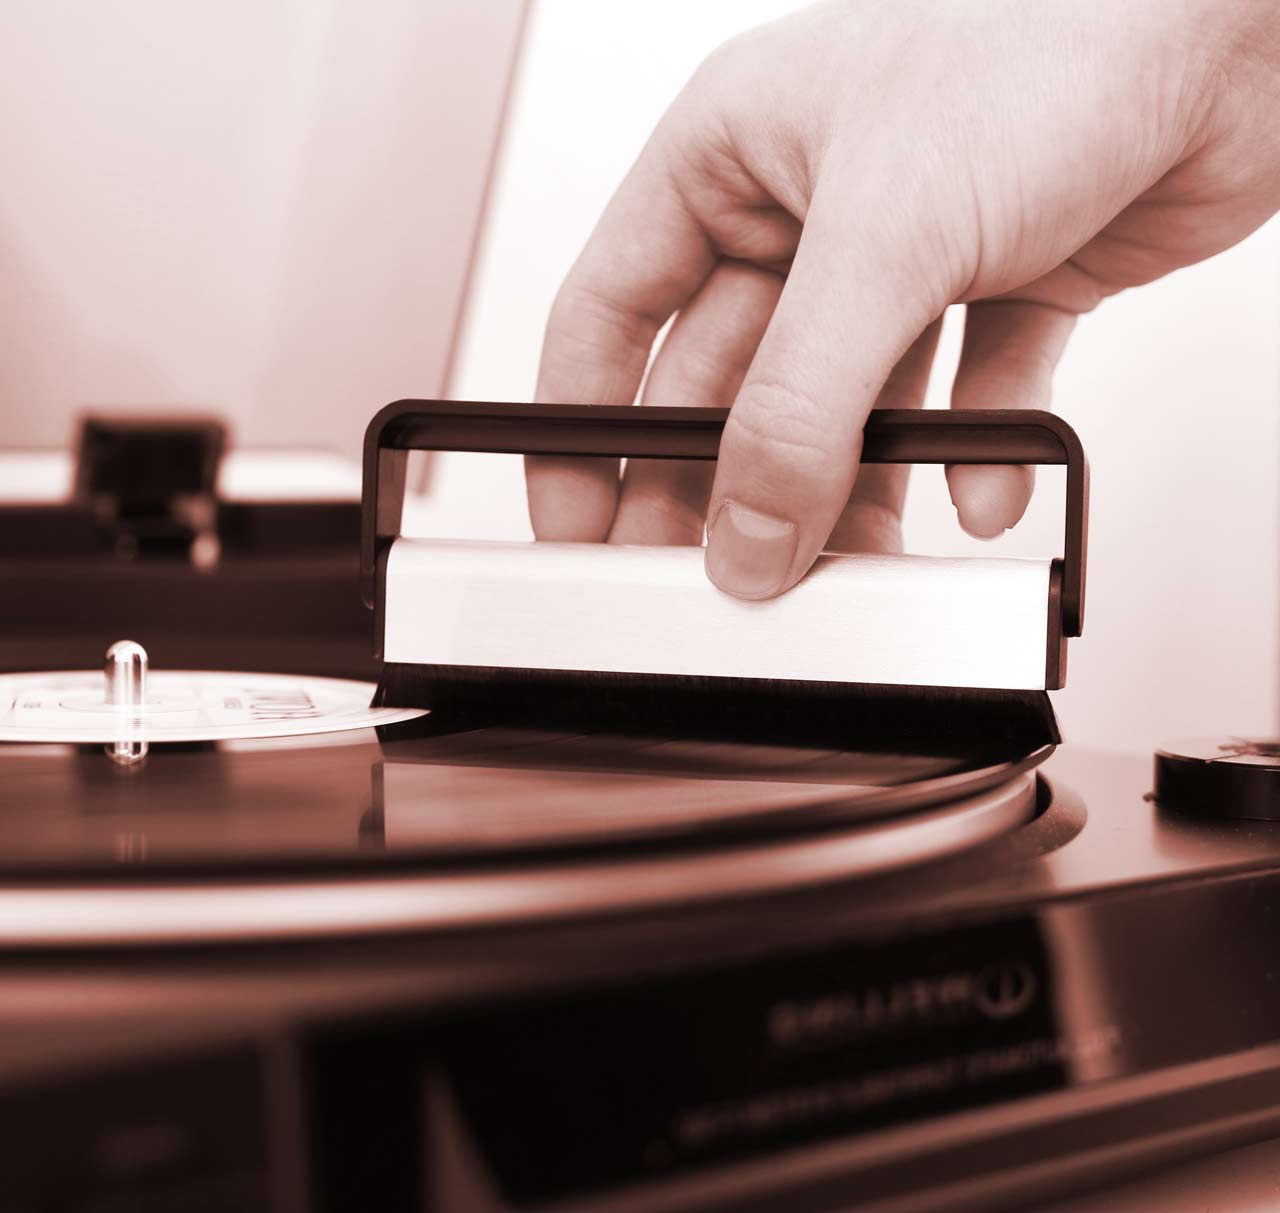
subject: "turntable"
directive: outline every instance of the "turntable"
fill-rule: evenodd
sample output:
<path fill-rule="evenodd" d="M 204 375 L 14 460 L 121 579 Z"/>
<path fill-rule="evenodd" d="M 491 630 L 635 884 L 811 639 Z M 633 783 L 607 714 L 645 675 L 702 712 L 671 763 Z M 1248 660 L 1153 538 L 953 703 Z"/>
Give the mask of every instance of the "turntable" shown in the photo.
<path fill-rule="evenodd" d="M 689 553 L 607 552 L 609 573 L 585 585 L 581 552 L 406 540 L 398 533 L 408 451 L 446 449 L 713 459 L 723 411 L 541 407 L 407 401 L 382 410 L 366 439 L 362 579 L 381 661 L 376 685 L 312 669 L 258 673 L 152 663 L 147 631 L 173 633 L 160 601 L 112 640 L 104 667 L 0 674 L 0 984 L 3 1207 L 45 1209 L 792 1211 L 1017 1208 L 1156 1164 L 1280 1132 L 1280 998 L 1271 961 L 1280 945 L 1280 843 L 1263 783 L 1223 784 L 1186 761 L 1268 776 L 1272 751 L 1257 742 L 1162 761 L 1157 805 L 1148 761 L 1062 750 L 1044 689 L 1062 684 L 1068 638 L 1082 630 L 1087 472 L 1074 433 L 1041 413 L 881 414 L 867 429 L 865 458 L 901 462 L 1054 462 L 1067 465 L 1066 531 L 1060 559 L 961 570 L 916 558 L 833 557 L 777 605 L 729 603 L 687 575 Z M 842 640 L 786 649 L 776 613 L 857 623 Z M 648 643 L 615 624 L 639 587 L 659 591 Z M 908 617 L 912 646 L 889 644 Z M 65 651 L 87 661 L 79 634 Z"/>

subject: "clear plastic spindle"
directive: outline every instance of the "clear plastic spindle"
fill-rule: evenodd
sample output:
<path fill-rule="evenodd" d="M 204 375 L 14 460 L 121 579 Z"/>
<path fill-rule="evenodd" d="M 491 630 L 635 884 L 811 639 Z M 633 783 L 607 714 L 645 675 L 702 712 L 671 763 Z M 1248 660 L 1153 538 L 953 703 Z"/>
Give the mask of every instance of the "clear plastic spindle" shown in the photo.
<path fill-rule="evenodd" d="M 115 642 L 107 651 L 104 668 L 106 703 L 122 710 L 122 714 L 130 709 L 139 709 L 145 704 L 148 663 L 147 653 L 141 645 L 129 640 Z M 135 765 L 147 757 L 148 742 L 123 736 L 106 746 L 106 752 L 113 761 L 125 766 Z M 130 718 L 121 718 L 125 727 L 135 722 Z"/>

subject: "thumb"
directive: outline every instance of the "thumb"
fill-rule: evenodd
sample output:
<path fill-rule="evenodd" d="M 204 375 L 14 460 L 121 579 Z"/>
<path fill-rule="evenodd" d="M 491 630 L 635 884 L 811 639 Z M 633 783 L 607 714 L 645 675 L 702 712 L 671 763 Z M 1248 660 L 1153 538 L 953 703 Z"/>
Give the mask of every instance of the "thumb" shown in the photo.
<path fill-rule="evenodd" d="M 894 232 L 862 219 L 884 212 L 871 198 L 861 207 L 853 191 L 835 198 L 815 194 L 788 280 L 725 425 L 708 515 L 707 575 L 719 589 L 741 598 L 764 599 L 788 589 L 805 574 L 825 544 L 849 498 L 857 472 L 864 423 L 892 369 L 949 298 L 949 282 L 927 282 L 910 255 L 910 222 L 893 222 Z"/>

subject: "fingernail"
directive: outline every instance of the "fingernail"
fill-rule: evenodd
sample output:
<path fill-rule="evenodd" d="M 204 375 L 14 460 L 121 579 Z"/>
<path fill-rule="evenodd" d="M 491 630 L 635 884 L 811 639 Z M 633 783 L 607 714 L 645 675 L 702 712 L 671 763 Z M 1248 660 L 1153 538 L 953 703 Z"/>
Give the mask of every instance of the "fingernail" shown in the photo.
<path fill-rule="evenodd" d="M 712 520 L 705 559 L 706 574 L 719 589 L 738 597 L 752 599 L 767 598 L 779 592 L 784 586 L 795 556 L 798 534 L 794 523 L 751 510 L 726 499 Z"/>

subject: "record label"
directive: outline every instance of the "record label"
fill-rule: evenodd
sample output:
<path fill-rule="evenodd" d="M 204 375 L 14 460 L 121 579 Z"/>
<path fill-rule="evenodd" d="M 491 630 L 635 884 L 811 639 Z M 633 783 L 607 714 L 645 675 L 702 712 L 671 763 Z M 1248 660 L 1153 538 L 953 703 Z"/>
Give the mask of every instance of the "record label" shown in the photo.
<path fill-rule="evenodd" d="M 148 675 L 146 702 L 126 705 L 107 702 L 101 670 L 0 675 L 0 742 L 106 744 L 125 740 L 138 743 L 195 742 L 323 734 L 399 723 L 425 715 L 420 709 L 370 707 L 375 687 L 371 683 L 320 677 L 198 671 L 158 671 Z"/>

